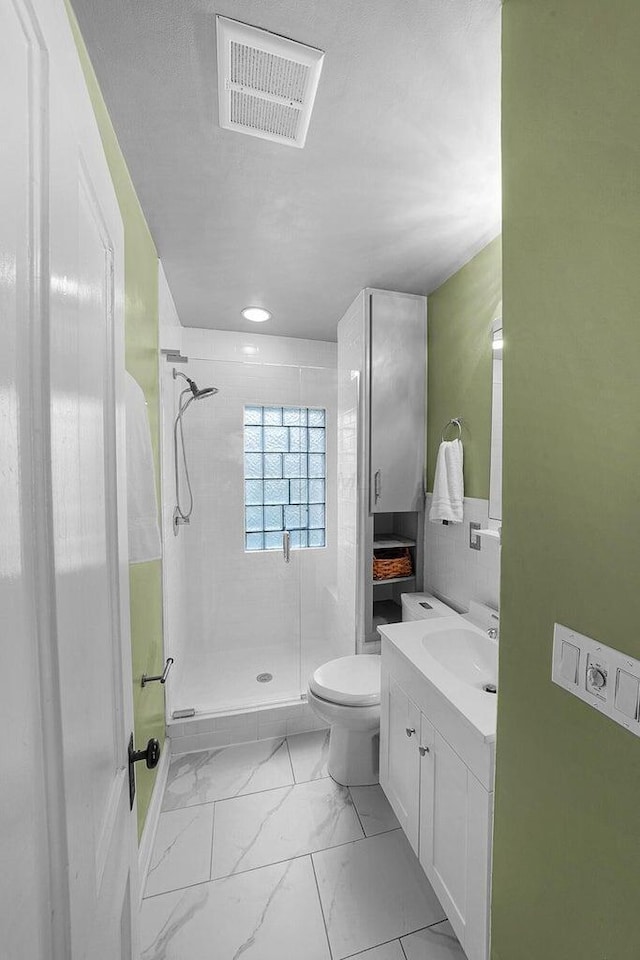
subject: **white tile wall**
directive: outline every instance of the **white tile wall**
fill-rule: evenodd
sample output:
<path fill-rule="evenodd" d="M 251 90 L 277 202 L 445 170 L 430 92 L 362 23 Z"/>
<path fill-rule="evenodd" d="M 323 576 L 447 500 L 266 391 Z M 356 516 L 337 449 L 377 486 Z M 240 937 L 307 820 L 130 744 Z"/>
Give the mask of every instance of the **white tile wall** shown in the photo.
<path fill-rule="evenodd" d="M 488 501 L 483 499 L 464 498 L 464 523 L 447 525 L 425 521 L 425 568 L 424 583 L 425 591 L 434 593 L 462 612 L 468 611 L 470 600 L 477 600 L 499 608 L 500 562 L 500 545 L 496 539 L 481 537 L 481 551 L 472 550 L 469 546 L 469 522 L 476 521 L 486 528 L 488 524 Z M 428 494 L 425 515 L 428 519 L 432 496 Z"/>
<path fill-rule="evenodd" d="M 337 344 L 333 342 L 320 341 L 255 334 L 251 332 L 242 333 L 194 328 L 183 328 L 182 339 L 182 353 L 192 359 L 239 361 L 245 363 L 268 363 L 323 367 L 331 369 L 336 369 Z"/>
<path fill-rule="evenodd" d="M 325 728 L 326 724 L 316 716 L 305 701 L 219 716 L 198 716 L 181 720 L 168 720 L 167 733 L 171 740 L 171 755 L 215 748 L 228 745 L 287 736 Z"/>

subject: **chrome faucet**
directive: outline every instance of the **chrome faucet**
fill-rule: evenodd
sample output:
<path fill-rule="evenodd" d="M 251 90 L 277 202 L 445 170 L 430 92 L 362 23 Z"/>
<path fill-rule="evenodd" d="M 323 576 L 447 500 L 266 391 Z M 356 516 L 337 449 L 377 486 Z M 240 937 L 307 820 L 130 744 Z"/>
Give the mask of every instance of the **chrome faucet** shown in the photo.
<path fill-rule="evenodd" d="M 494 627 L 492 627 L 487 630 L 488 637 L 493 640 L 497 640 L 498 638 L 498 629 Z"/>

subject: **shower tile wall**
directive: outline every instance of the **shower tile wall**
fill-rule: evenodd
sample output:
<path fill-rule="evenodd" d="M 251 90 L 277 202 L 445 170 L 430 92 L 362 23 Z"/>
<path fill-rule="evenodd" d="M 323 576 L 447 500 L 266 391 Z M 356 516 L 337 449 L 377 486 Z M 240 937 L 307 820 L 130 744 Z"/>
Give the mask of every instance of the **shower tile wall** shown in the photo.
<path fill-rule="evenodd" d="M 243 335 L 184 330 L 182 352 L 193 358 L 195 353 L 216 359 L 192 359 L 180 369 L 202 385 L 214 384 L 219 390 L 217 397 L 192 404 L 185 419 L 185 436 L 195 503 L 191 524 L 174 539 L 170 526 L 174 495 L 171 428 L 179 386 L 172 380 L 170 363 L 163 372 L 165 415 L 165 470 L 164 511 L 167 558 L 166 594 L 167 654 L 176 657 L 175 681 L 169 691 L 169 711 L 194 707 L 200 713 L 239 710 L 252 705 L 299 698 L 309 673 L 317 664 L 339 654 L 336 627 L 336 391 L 335 346 L 259 336 L 250 344 Z M 327 547 L 320 549 L 293 550 L 288 565 L 278 551 L 246 553 L 244 539 L 243 407 L 247 403 L 315 406 L 327 409 Z M 255 680 L 259 673 L 272 673 L 273 680 L 263 684 Z M 315 350 L 317 366 L 299 366 L 311 362 Z"/>

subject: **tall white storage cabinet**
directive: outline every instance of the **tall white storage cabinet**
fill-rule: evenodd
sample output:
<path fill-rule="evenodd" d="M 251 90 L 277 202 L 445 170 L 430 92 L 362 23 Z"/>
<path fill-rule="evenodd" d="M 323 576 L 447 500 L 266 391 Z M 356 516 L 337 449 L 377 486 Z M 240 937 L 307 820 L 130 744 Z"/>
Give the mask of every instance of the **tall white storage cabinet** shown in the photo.
<path fill-rule="evenodd" d="M 426 429 L 427 300 L 423 297 L 366 288 L 361 292 L 338 325 L 338 550 L 339 562 L 338 603 L 342 630 L 356 637 L 357 649 L 379 641 L 376 629 L 379 624 L 401 620 L 400 593 L 422 590 L 422 522 L 424 506 L 425 435 Z M 388 581 L 373 582 L 373 549 L 408 548 L 414 572 Z"/>

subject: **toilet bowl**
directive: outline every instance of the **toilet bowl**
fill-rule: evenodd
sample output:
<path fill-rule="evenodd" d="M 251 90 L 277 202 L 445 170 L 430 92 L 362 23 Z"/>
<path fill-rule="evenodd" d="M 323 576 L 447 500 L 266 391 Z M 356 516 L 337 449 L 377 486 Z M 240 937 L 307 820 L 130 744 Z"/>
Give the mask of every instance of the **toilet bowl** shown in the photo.
<path fill-rule="evenodd" d="M 333 779 L 346 786 L 378 784 L 379 774 L 380 682 L 380 655 L 359 655 L 339 658 L 322 665 L 310 676 L 307 691 L 308 702 L 316 715 L 330 725 L 330 737 L 328 771 Z"/>

